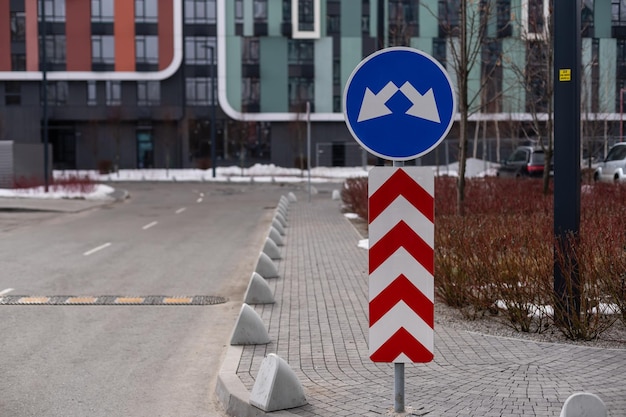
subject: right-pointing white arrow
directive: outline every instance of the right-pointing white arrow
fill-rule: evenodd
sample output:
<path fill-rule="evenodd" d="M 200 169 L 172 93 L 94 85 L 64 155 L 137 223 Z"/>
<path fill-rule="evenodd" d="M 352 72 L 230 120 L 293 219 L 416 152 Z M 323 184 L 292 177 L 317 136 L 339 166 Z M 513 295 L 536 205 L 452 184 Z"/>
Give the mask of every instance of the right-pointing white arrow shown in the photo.
<path fill-rule="evenodd" d="M 441 123 L 437 106 L 434 95 L 433 89 L 431 87 L 424 95 L 420 94 L 407 80 L 400 88 L 400 91 L 414 104 L 406 112 L 406 114 L 431 121 L 437 123 Z"/>
<path fill-rule="evenodd" d="M 391 114 L 393 112 L 384 104 L 398 91 L 398 87 L 391 81 L 386 84 L 384 88 L 379 91 L 378 94 L 374 94 L 369 88 L 366 88 L 364 96 L 357 121 L 360 122 L 380 117 Z"/>

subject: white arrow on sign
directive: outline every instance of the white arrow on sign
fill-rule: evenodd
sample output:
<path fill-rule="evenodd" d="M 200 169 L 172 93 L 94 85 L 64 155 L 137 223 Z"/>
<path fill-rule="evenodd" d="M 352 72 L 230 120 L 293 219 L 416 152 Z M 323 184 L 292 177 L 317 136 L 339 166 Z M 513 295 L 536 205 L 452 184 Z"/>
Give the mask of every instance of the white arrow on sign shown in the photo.
<path fill-rule="evenodd" d="M 390 81 L 378 94 L 374 94 L 368 87 L 366 89 L 357 122 L 360 122 L 384 116 L 393 113 L 385 104 L 398 90 L 398 88 L 394 83 Z"/>
<path fill-rule="evenodd" d="M 437 123 L 441 123 L 438 110 L 435 99 L 433 89 L 431 88 L 423 95 L 418 92 L 409 82 L 405 82 L 399 90 L 413 103 L 412 107 L 407 110 L 406 114 L 431 121 Z"/>
<path fill-rule="evenodd" d="M 358 116 L 357 123 L 392 114 L 392 111 L 386 106 L 386 102 L 399 90 L 411 101 L 412 105 L 406 112 L 406 114 L 415 117 L 420 118 L 434 122 L 441 123 L 438 110 L 435 99 L 433 89 L 429 89 L 424 95 L 420 94 L 407 80 L 399 89 L 393 82 L 389 81 L 376 95 L 368 88 L 366 88 L 364 96 Z"/>

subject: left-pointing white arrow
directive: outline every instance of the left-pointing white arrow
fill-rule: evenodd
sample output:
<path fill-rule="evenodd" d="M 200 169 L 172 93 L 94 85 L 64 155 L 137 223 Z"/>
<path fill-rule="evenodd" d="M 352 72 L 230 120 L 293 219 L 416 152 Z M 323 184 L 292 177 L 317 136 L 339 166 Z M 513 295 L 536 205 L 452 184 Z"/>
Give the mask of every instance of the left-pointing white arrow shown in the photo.
<path fill-rule="evenodd" d="M 394 83 L 390 81 L 375 95 L 368 87 L 366 89 L 357 121 L 360 122 L 380 117 L 391 114 L 393 112 L 384 104 L 398 91 L 398 87 Z"/>
<path fill-rule="evenodd" d="M 407 80 L 400 88 L 400 91 L 414 104 L 406 112 L 406 114 L 419 118 L 425 119 L 437 123 L 441 123 L 439 114 L 432 87 L 424 95 L 420 94 Z"/>

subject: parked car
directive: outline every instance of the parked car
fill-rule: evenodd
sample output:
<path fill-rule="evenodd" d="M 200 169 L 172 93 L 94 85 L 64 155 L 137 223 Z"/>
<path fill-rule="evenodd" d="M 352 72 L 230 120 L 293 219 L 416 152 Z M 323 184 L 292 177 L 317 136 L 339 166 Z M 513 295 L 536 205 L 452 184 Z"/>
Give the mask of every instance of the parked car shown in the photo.
<path fill-rule="evenodd" d="M 594 173 L 594 181 L 613 182 L 617 182 L 626 181 L 626 142 L 618 142 L 609 151 L 605 159 L 597 167 Z"/>
<path fill-rule="evenodd" d="M 529 146 L 518 146 L 507 159 L 502 162 L 497 172 L 497 176 L 502 177 L 542 177 L 543 175 L 545 163 L 545 156 L 544 151 L 540 148 Z"/>

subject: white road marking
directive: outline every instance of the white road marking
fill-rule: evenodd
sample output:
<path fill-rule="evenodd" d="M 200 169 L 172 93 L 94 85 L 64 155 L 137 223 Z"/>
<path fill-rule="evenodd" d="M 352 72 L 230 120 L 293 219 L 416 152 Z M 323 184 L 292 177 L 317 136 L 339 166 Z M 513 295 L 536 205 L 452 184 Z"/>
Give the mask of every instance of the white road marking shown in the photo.
<path fill-rule="evenodd" d="M 6 289 L 5 289 L 1 291 L 0 292 L 0 296 L 3 296 L 15 290 L 12 288 L 8 288 Z"/>
<path fill-rule="evenodd" d="M 174 213 L 179 214 L 185 211 L 186 209 L 186 207 L 184 207 L 179 209 Z"/>
<path fill-rule="evenodd" d="M 111 243 L 109 242 L 104 244 L 90 250 L 84 253 L 84 256 L 88 256 L 93 254 L 110 246 L 111 246 Z"/>
<path fill-rule="evenodd" d="M 146 230 L 154 226 L 159 223 L 156 221 L 154 221 L 142 227 L 143 230 Z"/>

